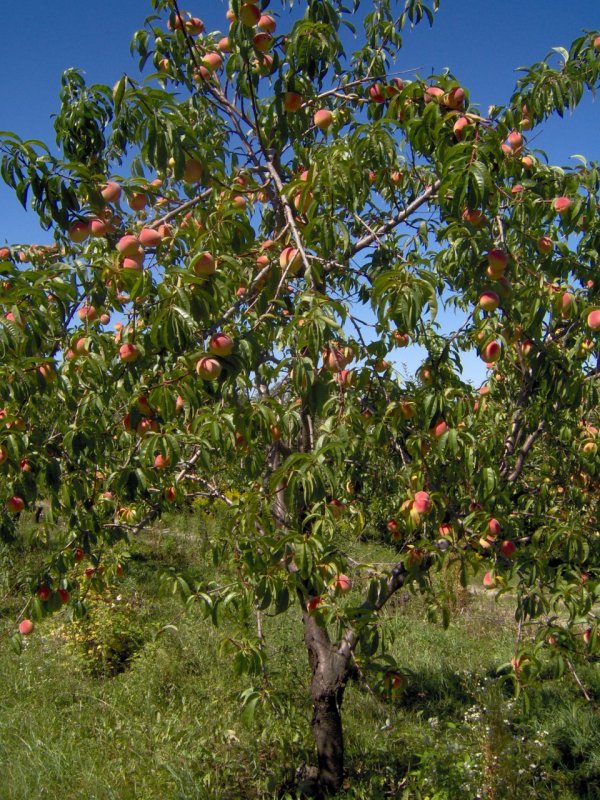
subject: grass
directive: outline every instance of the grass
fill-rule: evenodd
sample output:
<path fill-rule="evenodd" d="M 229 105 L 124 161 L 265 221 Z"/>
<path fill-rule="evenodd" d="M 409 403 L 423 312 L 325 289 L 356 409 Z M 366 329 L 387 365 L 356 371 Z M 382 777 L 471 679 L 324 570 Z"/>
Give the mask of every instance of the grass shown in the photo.
<path fill-rule="evenodd" d="M 264 620 L 269 657 L 267 676 L 238 677 L 227 642 L 241 638 L 244 632 L 230 619 L 218 630 L 175 598 L 159 596 L 158 572 L 175 567 L 211 578 L 212 568 L 203 556 L 204 528 L 197 518 L 172 521 L 135 542 L 125 576 L 109 595 L 95 598 L 89 620 L 70 627 L 58 615 L 41 623 L 18 657 L 5 646 L 0 649 L 0 800 L 51 798 L 71 800 L 223 800 L 294 797 L 296 767 L 314 758 L 309 730 L 308 671 L 297 611 Z M 349 684 L 344 704 L 348 780 L 342 799 L 452 800 L 456 798 L 590 800 L 600 796 L 600 728 L 597 699 L 600 695 L 600 676 L 591 669 L 581 675 L 596 704 L 588 704 L 570 677 L 531 692 L 529 712 L 496 677 L 498 666 L 511 660 L 516 632 L 507 606 L 479 593 L 458 607 L 447 630 L 426 621 L 424 603 L 417 598 L 400 598 L 394 610 L 384 616 L 381 631 L 407 678 L 402 690 L 392 697 L 382 693 L 373 678 Z M 0 551 L 6 586 L 41 555 L 22 542 L 18 549 Z M 240 695 L 254 683 L 264 693 L 253 717 L 241 710 Z M 0 622 L 14 617 L 19 599 L 3 591 Z M 358 545 L 354 557 L 380 559 L 387 555 L 381 546 Z"/>

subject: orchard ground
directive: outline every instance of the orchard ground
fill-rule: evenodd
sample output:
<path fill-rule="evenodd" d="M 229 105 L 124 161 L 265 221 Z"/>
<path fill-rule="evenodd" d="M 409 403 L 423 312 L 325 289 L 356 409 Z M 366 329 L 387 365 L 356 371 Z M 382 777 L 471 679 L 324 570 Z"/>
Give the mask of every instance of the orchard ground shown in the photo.
<path fill-rule="evenodd" d="M 225 581 L 231 576 L 214 574 L 205 553 L 209 536 L 226 539 L 229 521 L 223 512 L 208 514 L 200 508 L 180 517 L 172 516 L 139 537 L 131 546 L 122 578 L 103 595 L 89 595 L 89 618 L 67 625 L 62 613 L 39 623 L 19 658 L 5 647 L 0 654 L 2 800 L 60 796 L 72 800 L 178 799 L 293 798 L 296 765 L 314 758 L 310 734 L 309 670 L 298 642 L 297 620 L 286 614 L 263 619 L 270 656 L 268 673 L 242 677 L 236 668 L 237 643 L 245 638 L 234 618 L 224 614 L 220 630 L 199 615 L 198 608 L 161 592 L 160 575 L 176 569 L 192 577 Z M 465 593 L 451 574 L 441 578 L 458 592 L 449 629 L 429 623 L 424 600 L 404 592 L 382 619 L 381 631 L 401 669 L 399 688 L 386 681 L 351 682 L 347 695 L 347 785 L 340 796 L 346 798 L 534 798 L 570 800 L 597 797 L 600 790 L 600 733 L 594 706 L 587 702 L 573 678 L 528 689 L 529 710 L 502 678 L 514 652 L 517 630 L 509 600 L 482 591 L 480 579 Z M 24 598 L 13 589 L 43 556 L 43 548 L 34 544 L 35 523 L 24 524 L 17 545 L 0 549 L 3 618 L 11 618 Z M 379 563 L 394 560 L 394 548 L 374 542 L 355 541 L 349 555 L 358 560 Z M 592 665 L 577 674 L 596 701 L 600 694 L 600 678 Z M 240 695 L 249 701 L 241 711 Z"/>

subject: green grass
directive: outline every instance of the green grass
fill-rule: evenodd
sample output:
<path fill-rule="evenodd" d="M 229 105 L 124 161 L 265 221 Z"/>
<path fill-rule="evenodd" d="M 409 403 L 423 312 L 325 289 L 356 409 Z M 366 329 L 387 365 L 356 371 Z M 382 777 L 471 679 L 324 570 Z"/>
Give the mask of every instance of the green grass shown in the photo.
<path fill-rule="evenodd" d="M 243 631 L 227 618 L 218 630 L 174 597 L 159 597 L 158 571 L 175 567 L 212 578 L 213 569 L 204 557 L 204 525 L 186 518 L 178 524 L 172 519 L 135 543 L 126 574 L 110 596 L 94 601 L 90 619 L 70 629 L 58 615 L 41 623 L 18 657 L 4 645 L 0 651 L 0 800 L 62 799 L 67 800 L 187 800 L 294 797 L 295 768 L 313 759 L 307 690 L 309 677 L 297 610 L 264 621 L 269 656 L 267 676 L 237 677 L 227 641 L 242 638 Z M 344 705 L 348 781 L 341 798 L 439 800 L 482 797 L 486 800 L 570 800 L 600 797 L 600 728 L 597 699 L 600 695 L 600 677 L 590 669 L 580 675 L 597 704 L 588 704 L 572 679 L 549 683 L 532 693 L 529 713 L 495 677 L 498 667 L 512 658 L 516 633 L 508 608 L 487 595 L 476 595 L 457 609 L 447 630 L 427 622 L 424 603 L 417 598 L 401 597 L 382 622 L 382 632 L 407 678 L 402 691 L 392 698 L 381 693 L 373 677 L 348 685 Z M 5 578 L 0 622 L 10 623 L 20 600 L 5 591 L 8 585 L 41 555 L 23 543 L 17 551 L 0 551 Z M 250 719 L 241 710 L 240 696 L 253 682 L 262 689 L 265 700 Z M 356 557 L 381 561 L 390 555 L 380 545 L 357 545 Z"/>

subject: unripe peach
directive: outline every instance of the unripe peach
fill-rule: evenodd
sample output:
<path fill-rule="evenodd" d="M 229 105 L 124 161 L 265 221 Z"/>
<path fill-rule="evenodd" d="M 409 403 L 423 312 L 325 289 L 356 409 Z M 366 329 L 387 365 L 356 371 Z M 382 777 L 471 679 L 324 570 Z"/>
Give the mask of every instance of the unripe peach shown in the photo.
<path fill-rule="evenodd" d="M 229 356 L 232 352 L 234 348 L 234 342 L 230 337 L 223 333 L 216 333 L 211 338 L 209 342 L 209 350 L 212 354 L 222 356 Z"/>
<path fill-rule="evenodd" d="M 327 109 L 320 109 L 314 114 L 313 119 L 314 125 L 320 129 L 324 131 L 328 130 L 333 123 L 333 116 L 332 112 Z"/>
<path fill-rule="evenodd" d="M 542 254 L 548 254 L 552 252 L 554 247 L 554 243 L 553 240 L 546 236 L 541 236 L 537 241 L 537 247 L 538 251 Z"/>
<path fill-rule="evenodd" d="M 253 27 L 258 24 L 261 17 L 261 13 L 258 7 L 251 3 L 245 3 L 240 6 L 239 17 L 242 24 L 248 27 Z"/>
<path fill-rule="evenodd" d="M 201 180 L 203 173 L 203 167 L 201 163 L 195 159 L 189 157 L 185 162 L 183 177 L 184 181 L 188 183 L 195 183 Z"/>
<path fill-rule="evenodd" d="M 200 378 L 204 380 L 216 380 L 220 375 L 222 370 L 222 366 L 216 358 L 205 356 L 198 360 L 196 367 L 196 371 Z"/>

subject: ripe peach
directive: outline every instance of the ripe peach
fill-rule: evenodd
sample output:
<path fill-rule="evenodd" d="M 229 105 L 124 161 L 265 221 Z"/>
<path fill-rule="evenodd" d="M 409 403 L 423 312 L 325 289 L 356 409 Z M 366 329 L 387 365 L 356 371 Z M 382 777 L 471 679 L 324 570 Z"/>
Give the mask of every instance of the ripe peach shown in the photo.
<path fill-rule="evenodd" d="M 126 363 L 130 363 L 135 362 L 138 358 L 140 354 L 138 349 L 136 345 L 132 343 L 124 343 L 119 349 L 119 355 L 122 361 Z"/>
<path fill-rule="evenodd" d="M 309 613 L 313 613 L 317 611 L 319 607 L 323 602 L 323 598 L 319 596 L 309 597 L 306 603 L 306 608 Z"/>
<path fill-rule="evenodd" d="M 204 380 L 216 380 L 220 375 L 222 370 L 222 366 L 216 358 L 205 356 L 199 359 L 196 365 L 196 371 L 200 378 Z"/>
<path fill-rule="evenodd" d="M 209 350 L 212 354 L 222 356 L 229 356 L 232 352 L 234 348 L 234 342 L 230 337 L 223 333 L 216 333 L 211 338 L 209 342 Z"/>
<path fill-rule="evenodd" d="M 515 553 L 517 548 L 515 543 L 509 540 L 505 540 L 500 544 L 500 549 L 503 555 L 507 558 L 511 558 Z"/>
<path fill-rule="evenodd" d="M 462 219 L 470 224 L 474 227 L 479 227 L 484 224 L 485 220 L 485 216 L 481 210 L 473 210 L 466 208 L 463 212 Z"/>
<path fill-rule="evenodd" d="M 280 266 L 283 270 L 287 270 L 287 274 L 291 276 L 296 275 L 302 266 L 302 260 L 301 253 L 295 248 L 291 247 L 287 247 L 281 252 L 279 262 L 280 262 Z"/>
<path fill-rule="evenodd" d="M 145 247 L 155 247 L 159 246 L 163 238 L 161 234 L 158 230 L 151 228 L 142 228 L 138 235 L 139 242 Z"/>
<path fill-rule="evenodd" d="M 148 201 L 147 194 L 139 192 L 135 192 L 128 196 L 128 204 L 131 209 L 136 212 L 141 211 L 146 207 Z"/>
<path fill-rule="evenodd" d="M 192 257 L 190 267 L 197 276 L 206 276 L 214 274 L 216 270 L 215 260 L 212 254 L 206 251 L 204 251 Z"/>
<path fill-rule="evenodd" d="M 471 121 L 468 117 L 462 116 L 456 120 L 453 126 L 453 132 L 458 140 L 462 139 L 465 129 L 471 125 Z"/>
<path fill-rule="evenodd" d="M 121 188 L 118 183 L 109 181 L 101 190 L 101 195 L 106 203 L 116 203 L 120 199 L 121 193 Z"/>
<path fill-rule="evenodd" d="M 437 422 L 431 429 L 431 433 L 434 437 L 439 438 L 449 430 L 447 423 L 442 419 Z"/>
<path fill-rule="evenodd" d="M 134 257 L 139 256 L 140 252 L 144 251 L 137 237 L 131 234 L 127 234 L 119 239 L 116 246 L 118 251 L 122 257 Z"/>
<path fill-rule="evenodd" d="M 38 368 L 38 372 L 45 382 L 47 384 L 53 383 L 57 377 L 57 373 L 55 365 L 52 363 L 45 363 Z"/>
<path fill-rule="evenodd" d="M 572 204 L 572 202 L 570 198 L 563 196 L 554 199 L 552 203 L 553 208 L 558 215 L 562 216 L 568 211 Z"/>
<path fill-rule="evenodd" d="M 455 87 L 443 96 L 443 104 L 447 107 L 453 110 L 457 110 L 463 107 L 465 100 L 465 90 L 461 87 Z"/>
<path fill-rule="evenodd" d="M 87 239 L 90 233 L 89 221 L 77 221 L 70 226 L 68 233 L 70 239 L 75 243 L 81 243 Z"/>
<path fill-rule="evenodd" d="M 594 331 L 600 330 L 600 309 L 593 309 L 587 316 L 587 324 L 590 329 Z"/>
<path fill-rule="evenodd" d="M 222 57 L 218 53 L 214 52 L 209 52 L 202 57 L 202 63 L 211 73 L 221 68 L 223 61 Z"/>
<path fill-rule="evenodd" d="M 352 588 L 352 582 L 350 578 L 344 574 L 340 573 L 334 579 L 332 583 L 333 588 L 341 593 L 345 593 L 349 592 Z"/>
<path fill-rule="evenodd" d="M 386 102 L 387 98 L 386 94 L 383 88 L 380 83 L 376 83 L 369 87 L 368 93 L 371 100 L 376 103 L 382 103 Z"/>
<path fill-rule="evenodd" d="M 25 619 L 20 622 L 19 627 L 19 633 L 25 636 L 29 635 L 33 632 L 34 628 L 34 624 L 30 619 Z"/>
<path fill-rule="evenodd" d="M 488 522 L 488 529 L 491 534 L 495 536 L 499 535 L 501 531 L 501 526 L 497 519 L 491 518 Z"/>
<path fill-rule="evenodd" d="M 159 470 L 163 470 L 167 468 L 170 464 L 170 458 L 162 453 L 158 453 L 155 457 L 154 462 L 154 468 Z"/>
<path fill-rule="evenodd" d="M 540 253 L 545 255 L 553 252 L 554 244 L 553 240 L 546 236 L 541 236 L 537 241 L 537 248 Z"/>
<path fill-rule="evenodd" d="M 489 290 L 482 293 L 479 299 L 479 304 L 484 310 L 488 312 L 492 312 L 497 309 L 500 304 L 500 298 L 497 293 Z"/>
<path fill-rule="evenodd" d="M 480 354 L 482 359 L 487 363 L 492 364 L 496 362 L 500 358 L 502 351 L 502 347 L 500 342 L 494 340 L 485 345 Z"/>
<path fill-rule="evenodd" d="M 328 130 L 333 123 L 333 116 L 332 112 L 327 109 L 321 109 L 316 111 L 313 117 L 313 121 L 315 126 L 324 131 Z"/>
<path fill-rule="evenodd" d="M 273 44 L 274 40 L 270 33 L 262 31 L 255 35 L 253 39 L 253 43 L 256 49 L 263 53 L 268 52 L 271 48 Z"/>
<path fill-rule="evenodd" d="M 301 108 L 303 101 L 302 95 L 296 92 L 292 91 L 287 91 L 284 96 L 283 104 L 286 111 L 290 113 L 295 113 Z"/>
<path fill-rule="evenodd" d="M 223 53 L 231 53 L 231 43 L 228 37 L 222 37 L 217 44 L 218 49 Z"/>
<path fill-rule="evenodd" d="M 432 503 L 430 497 L 428 493 L 424 491 L 420 491 L 415 493 L 413 504 L 413 508 L 419 513 L 428 513 L 432 507 Z"/>
<path fill-rule="evenodd" d="M 6 509 L 9 513 L 13 514 L 17 514 L 23 511 L 25 507 L 24 501 L 20 496 L 12 495 L 6 502 Z"/>
<path fill-rule="evenodd" d="M 491 277 L 498 279 L 503 276 L 508 262 L 508 256 L 506 252 L 500 249 L 493 249 L 489 251 L 487 256 L 488 260 L 488 274 L 491 273 Z"/>
<path fill-rule="evenodd" d="M 485 574 L 482 581 L 485 588 L 491 589 L 496 587 L 496 579 L 493 573 L 488 571 Z"/>
<path fill-rule="evenodd" d="M 522 148 L 523 144 L 523 137 L 521 133 L 513 130 L 508 134 L 507 141 L 509 146 L 513 152 L 518 152 Z"/>
<path fill-rule="evenodd" d="M 275 19 L 271 15 L 263 14 L 260 18 L 257 24 L 258 28 L 261 30 L 271 34 L 276 30 L 276 23 Z"/>
<path fill-rule="evenodd" d="M 91 237 L 98 238 L 106 236 L 111 230 L 111 226 L 108 221 L 98 218 L 92 218 L 89 223 L 89 230 Z"/>

